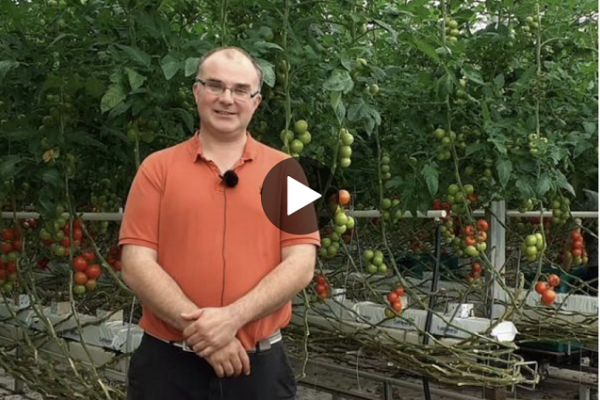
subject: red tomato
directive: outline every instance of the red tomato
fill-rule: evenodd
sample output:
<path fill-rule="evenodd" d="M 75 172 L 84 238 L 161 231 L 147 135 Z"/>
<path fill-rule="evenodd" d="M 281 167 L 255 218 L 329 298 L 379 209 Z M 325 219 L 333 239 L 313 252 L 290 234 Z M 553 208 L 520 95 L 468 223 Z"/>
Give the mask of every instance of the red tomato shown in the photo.
<path fill-rule="evenodd" d="M 396 293 L 392 291 L 393 292 L 388 293 L 387 295 L 387 299 L 390 304 L 392 304 L 398 301 L 399 297 Z"/>
<path fill-rule="evenodd" d="M 400 301 L 399 301 L 392 303 L 391 306 L 394 311 L 399 312 L 402 310 L 402 305 Z"/>
<path fill-rule="evenodd" d="M 468 225 L 464 227 L 463 232 L 465 235 L 465 236 L 469 237 L 473 236 L 474 231 L 474 227 L 472 225 Z"/>
<path fill-rule="evenodd" d="M 484 219 L 479 219 L 476 224 L 478 229 L 483 231 L 487 231 L 489 227 L 489 226 L 488 222 Z"/>
<path fill-rule="evenodd" d="M 338 198 L 339 204 L 344 205 L 346 205 L 350 203 L 350 199 L 351 199 L 350 193 L 346 190 L 343 189 L 338 192 Z"/>
<path fill-rule="evenodd" d="M 17 269 L 17 266 L 15 262 L 9 262 L 5 264 L 5 268 L 8 273 L 15 273 Z"/>
<path fill-rule="evenodd" d="M 80 228 L 74 227 L 73 232 L 73 238 L 76 242 L 77 241 L 81 240 L 83 236 L 83 232 Z"/>
<path fill-rule="evenodd" d="M 559 285 L 560 285 L 561 281 L 558 275 L 554 274 L 550 274 L 549 276 L 548 274 L 547 280 L 550 287 L 553 288 Z"/>
<path fill-rule="evenodd" d="M 542 303 L 546 305 L 550 305 L 551 304 L 555 301 L 556 297 L 556 294 L 554 290 L 550 289 L 549 289 L 543 293 L 541 299 Z"/>
<path fill-rule="evenodd" d="M 20 239 L 17 239 L 13 241 L 12 246 L 12 250 L 15 251 L 21 251 L 22 249 L 22 243 Z"/>
<path fill-rule="evenodd" d="M 117 271 L 121 271 L 121 262 L 120 260 L 116 260 L 112 265 L 113 270 Z"/>
<path fill-rule="evenodd" d="M 59 244 L 64 247 L 67 248 L 71 247 L 70 246 L 70 241 L 69 236 L 65 236 L 66 237 L 62 237 L 64 238 L 60 240 Z"/>
<path fill-rule="evenodd" d="M 2 280 L 6 279 L 7 273 L 7 271 L 5 270 L 0 270 L 0 280 Z"/>
<path fill-rule="evenodd" d="M 571 252 L 573 257 L 577 257 L 582 255 L 582 249 L 572 249 L 572 251 Z"/>
<path fill-rule="evenodd" d="M 478 263 L 473 263 L 472 268 L 472 272 L 477 273 L 481 271 L 481 265 Z"/>
<path fill-rule="evenodd" d="M 441 210 L 442 206 L 441 200 L 439 199 L 435 199 L 434 201 L 433 199 L 432 208 L 434 210 Z"/>
<path fill-rule="evenodd" d="M 581 234 L 578 230 L 572 230 L 570 236 L 572 242 L 579 241 L 579 240 L 583 240 L 583 238 Z"/>
<path fill-rule="evenodd" d="M 0 236 L 2 240 L 7 241 L 12 241 L 15 237 L 15 233 L 13 229 L 9 228 L 5 228 L 0 231 Z"/>
<path fill-rule="evenodd" d="M 0 251 L 1 249 L 2 253 L 7 254 L 11 252 L 12 250 L 12 244 L 8 242 L 4 241 L 0 243 Z"/>
<path fill-rule="evenodd" d="M 324 276 L 319 274 L 315 276 L 315 280 L 317 283 L 318 284 L 323 284 L 323 286 L 326 282 L 326 280 Z"/>
<path fill-rule="evenodd" d="M 73 267 L 75 271 L 82 272 L 87 268 L 88 264 L 84 257 L 82 256 L 78 256 L 73 259 L 72 263 L 72 267 Z"/>
<path fill-rule="evenodd" d="M 86 251 L 81 254 L 86 261 L 91 262 L 95 260 L 95 253 L 91 251 Z"/>
<path fill-rule="evenodd" d="M 100 265 L 97 264 L 93 264 L 86 267 L 84 273 L 85 271 L 85 273 L 89 279 L 95 279 L 99 277 L 100 276 L 102 271 Z"/>
<path fill-rule="evenodd" d="M 325 285 L 321 284 L 317 284 L 315 288 L 315 290 L 318 294 L 322 294 L 327 292 L 327 289 Z"/>
<path fill-rule="evenodd" d="M 92 291 L 96 288 L 97 282 L 95 279 L 90 279 L 85 283 L 85 287 L 87 291 Z"/>
<path fill-rule="evenodd" d="M 480 231 L 476 233 L 477 241 L 482 242 L 486 242 L 487 240 L 487 233 L 484 231 Z"/>
<path fill-rule="evenodd" d="M 542 294 L 546 292 L 549 289 L 548 282 L 538 281 L 535 286 L 535 290 L 538 294 Z"/>
<path fill-rule="evenodd" d="M 472 203 L 476 203 L 478 201 L 478 197 L 477 194 L 473 193 L 467 195 L 467 199 Z"/>
<path fill-rule="evenodd" d="M 81 228 L 83 224 L 81 220 L 77 219 L 76 218 L 73 222 L 74 229 L 75 228 L 81 229 L 79 228 Z"/>
<path fill-rule="evenodd" d="M 470 246 L 474 246 L 476 244 L 476 240 L 471 236 L 467 236 L 464 240 L 465 245 Z"/>
<path fill-rule="evenodd" d="M 397 295 L 399 297 L 403 296 L 405 292 L 403 287 L 402 286 L 398 286 L 393 290 Z"/>
<path fill-rule="evenodd" d="M 79 271 L 74 274 L 74 281 L 76 284 L 83 285 L 88 281 L 88 279 L 87 275 L 83 272 Z"/>
<path fill-rule="evenodd" d="M 584 246 L 583 240 L 576 240 L 571 243 L 571 247 L 572 249 L 576 249 L 583 250 Z"/>

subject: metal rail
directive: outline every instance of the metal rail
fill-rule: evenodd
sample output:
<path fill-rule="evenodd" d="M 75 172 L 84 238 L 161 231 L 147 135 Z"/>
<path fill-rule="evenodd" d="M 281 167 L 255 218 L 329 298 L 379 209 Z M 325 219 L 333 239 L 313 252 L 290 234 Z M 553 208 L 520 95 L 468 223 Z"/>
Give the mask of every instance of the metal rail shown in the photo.
<path fill-rule="evenodd" d="M 354 377 L 358 376 L 367 379 L 380 382 L 384 385 L 383 395 L 384 394 L 383 400 L 392 400 L 390 387 L 395 386 L 409 389 L 418 392 L 422 392 L 423 388 L 422 384 L 409 382 L 394 378 L 382 376 L 377 374 L 358 370 L 345 367 L 331 363 L 313 360 L 308 360 L 308 364 L 324 368 L 328 371 L 335 371 L 350 375 Z M 351 396 L 358 399 L 371 400 L 374 398 L 367 395 L 361 396 L 361 394 L 354 392 L 349 392 L 321 384 L 316 384 L 305 379 L 301 381 L 303 385 L 309 387 L 322 387 L 324 391 L 337 391 L 338 394 Z M 430 392 L 437 396 L 443 396 L 460 400 L 481 400 L 481 397 L 476 397 L 438 388 L 431 388 Z M 297 356 L 290 355 L 290 358 L 303 362 Z"/>
<path fill-rule="evenodd" d="M 118 221 L 122 220 L 123 212 L 109 213 L 105 213 L 83 212 L 78 214 L 82 220 L 111 221 Z M 424 213 L 419 212 L 415 215 L 408 211 L 404 213 L 403 218 L 425 218 L 429 219 L 444 218 L 449 214 L 444 210 L 429 210 Z M 517 210 L 508 210 L 505 215 L 510 218 L 521 217 L 552 217 L 552 211 L 545 211 L 542 213 L 534 211 L 530 211 L 522 213 Z M 2 212 L 2 219 L 9 219 L 15 218 L 19 219 L 36 219 L 40 218 L 40 214 L 36 212 L 26 212 L 20 211 L 18 212 Z M 358 218 L 379 218 L 382 213 L 378 210 L 347 210 L 345 214 Z M 572 218 L 593 219 L 599 217 L 599 212 L 595 211 L 571 211 Z M 485 216 L 485 210 L 474 210 L 473 215 L 477 217 Z M 64 212 L 63 217 L 68 218 L 69 214 Z"/>

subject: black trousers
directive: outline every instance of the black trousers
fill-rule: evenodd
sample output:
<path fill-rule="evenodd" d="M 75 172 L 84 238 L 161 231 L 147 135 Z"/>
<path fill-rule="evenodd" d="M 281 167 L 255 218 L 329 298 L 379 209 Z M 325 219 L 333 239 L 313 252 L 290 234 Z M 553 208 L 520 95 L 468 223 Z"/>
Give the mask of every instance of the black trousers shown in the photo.
<path fill-rule="evenodd" d="M 140 345 L 134 352 L 131 358 L 128 375 L 128 400 L 293 400 L 296 394 L 296 384 L 294 374 L 282 343 L 272 344 L 271 349 L 249 354 L 251 369 L 250 375 L 228 378 L 218 378 L 209 363 L 195 354 L 145 334 Z"/>

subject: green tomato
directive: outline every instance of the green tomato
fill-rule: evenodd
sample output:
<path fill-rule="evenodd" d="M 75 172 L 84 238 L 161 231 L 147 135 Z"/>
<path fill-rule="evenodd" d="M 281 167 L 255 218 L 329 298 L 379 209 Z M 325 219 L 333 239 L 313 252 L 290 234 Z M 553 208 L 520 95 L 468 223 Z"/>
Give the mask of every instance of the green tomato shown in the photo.
<path fill-rule="evenodd" d="M 294 125 L 294 129 L 299 135 L 307 131 L 308 127 L 308 125 L 306 121 L 304 120 L 298 120 Z"/>
<path fill-rule="evenodd" d="M 367 262 L 373 259 L 374 255 L 374 254 L 373 250 L 365 250 L 363 253 L 363 259 L 366 263 Z"/>
<path fill-rule="evenodd" d="M 347 225 L 348 219 L 347 215 L 342 212 L 341 212 L 337 214 L 334 219 L 335 224 L 339 226 L 344 225 L 345 227 L 346 223 Z"/>
<path fill-rule="evenodd" d="M 349 167 L 351 163 L 351 159 L 346 157 L 342 158 L 340 158 L 339 163 L 340 167 L 343 168 L 347 168 Z"/>
<path fill-rule="evenodd" d="M 342 145 L 339 150 L 339 154 L 341 158 L 348 158 L 352 155 L 352 151 L 351 147 L 347 145 Z"/>
<path fill-rule="evenodd" d="M 307 131 L 299 135 L 299 140 L 305 145 L 309 144 L 310 143 L 312 138 L 310 132 Z"/>
<path fill-rule="evenodd" d="M 290 150 L 294 153 L 300 154 L 299 153 L 303 151 L 304 146 L 303 142 L 297 139 L 296 139 L 292 141 L 290 145 Z"/>

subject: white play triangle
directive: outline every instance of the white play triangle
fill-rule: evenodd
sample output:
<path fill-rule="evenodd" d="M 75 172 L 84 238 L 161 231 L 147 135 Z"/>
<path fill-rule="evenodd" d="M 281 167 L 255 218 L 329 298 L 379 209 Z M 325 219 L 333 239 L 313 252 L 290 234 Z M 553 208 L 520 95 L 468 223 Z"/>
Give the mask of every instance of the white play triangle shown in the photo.
<path fill-rule="evenodd" d="M 322 197 L 321 194 L 313 190 L 307 186 L 288 176 L 287 179 L 287 215 L 289 216 L 309 204 Z"/>

